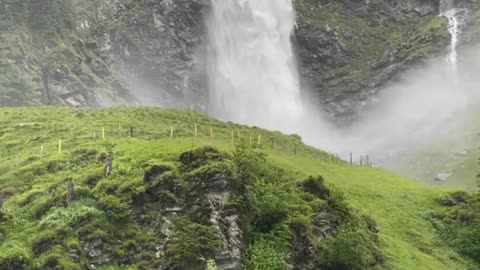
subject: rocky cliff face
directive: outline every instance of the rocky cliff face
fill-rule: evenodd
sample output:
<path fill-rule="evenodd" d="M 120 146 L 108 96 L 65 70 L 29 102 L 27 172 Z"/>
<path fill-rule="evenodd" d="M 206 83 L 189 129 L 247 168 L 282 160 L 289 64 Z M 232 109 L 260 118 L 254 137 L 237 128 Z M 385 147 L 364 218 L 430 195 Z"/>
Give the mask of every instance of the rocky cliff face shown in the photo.
<path fill-rule="evenodd" d="M 168 0 L 160 1 L 67 1 L 47 0 L 33 1 L 1 0 L 0 5 L 0 43 L 2 50 L 0 57 L 0 90 L 3 94 L 0 102 L 1 106 L 21 106 L 42 104 L 91 107 L 116 104 L 154 104 L 168 106 L 179 106 L 172 101 L 180 101 L 184 104 L 194 96 L 199 96 L 198 89 L 204 89 L 200 72 L 196 77 L 195 50 L 201 50 L 201 41 L 204 36 L 203 19 L 207 1 L 195 0 L 172 1 Z"/>
<path fill-rule="evenodd" d="M 102 53 L 108 56 L 110 66 L 120 74 L 121 78 L 126 81 L 131 92 L 135 94 L 144 104 L 172 107 L 200 106 L 202 102 L 196 98 L 202 96 L 205 88 L 204 68 L 200 66 L 205 35 L 205 29 L 203 21 L 208 8 L 208 0 L 168 0 L 156 1 L 152 0 L 140 1 L 131 0 L 129 1 L 104 1 L 101 11 L 94 20 L 97 25 L 95 32 L 103 36 L 102 45 Z M 97 34 L 94 38 L 98 38 Z"/>
<path fill-rule="evenodd" d="M 447 21 L 437 16 L 439 12 L 439 1 L 369 1 L 365 2 L 353 1 L 323 1 L 305 0 L 297 1 L 298 17 L 298 28 L 296 35 L 298 42 L 298 48 L 301 74 L 307 84 L 322 103 L 324 108 L 337 115 L 347 115 L 352 113 L 385 83 L 397 73 L 412 64 L 426 57 L 441 53 L 448 43 Z"/>
<path fill-rule="evenodd" d="M 46 0 L 33 1 L 1 0 L 0 5 L 0 76 L 1 106 L 12 106 L 48 104 L 91 107 L 115 104 L 141 104 L 205 109 L 207 97 L 204 60 L 206 28 L 203 22 L 208 13 L 210 0 L 144 0 L 140 1 Z M 439 0 L 377 1 L 362 1 L 296 0 L 298 22 L 295 37 L 301 75 L 306 86 L 323 108 L 334 115 L 349 116 L 366 103 L 368 98 L 399 72 L 428 57 L 442 53 L 449 40 L 446 21 L 438 16 Z M 470 29 L 475 30 L 478 19 L 472 11 Z M 468 9 L 474 9 L 475 2 L 461 1 Z M 475 41 L 479 35 L 473 34 L 466 39 Z"/>

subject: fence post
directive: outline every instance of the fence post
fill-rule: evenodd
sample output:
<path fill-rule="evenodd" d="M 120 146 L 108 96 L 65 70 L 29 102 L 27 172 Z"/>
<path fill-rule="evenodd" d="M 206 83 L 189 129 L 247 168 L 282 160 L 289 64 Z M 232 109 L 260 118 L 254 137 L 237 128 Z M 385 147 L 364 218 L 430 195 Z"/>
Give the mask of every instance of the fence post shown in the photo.
<path fill-rule="evenodd" d="M 197 137 L 198 131 L 198 127 L 196 123 L 194 126 L 194 137 Z"/>
<path fill-rule="evenodd" d="M 113 153 L 111 152 L 110 151 L 109 155 L 106 160 L 105 170 L 105 177 L 109 177 L 112 172 L 113 168 Z"/>
<path fill-rule="evenodd" d="M 105 140 L 105 129 L 106 128 L 102 127 L 102 140 Z"/>
<path fill-rule="evenodd" d="M 353 154 L 354 153 L 350 152 L 350 164 L 353 165 Z"/>
<path fill-rule="evenodd" d="M 369 155 L 366 155 L 366 165 L 367 167 L 370 166 Z"/>
<path fill-rule="evenodd" d="M 363 166 L 363 155 L 361 155 L 360 158 L 360 166 Z"/>
<path fill-rule="evenodd" d="M 174 136 L 174 128 L 172 125 L 170 128 L 170 138 L 173 138 Z"/>
<path fill-rule="evenodd" d="M 60 155 L 62 152 L 62 141 L 60 138 L 58 145 L 58 151 Z"/>
<path fill-rule="evenodd" d="M 271 141 L 271 148 L 274 149 L 274 139 L 272 136 Z"/>
<path fill-rule="evenodd" d="M 130 137 L 133 138 L 134 136 L 134 129 L 133 124 L 130 124 Z"/>
<path fill-rule="evenodd" d="M 257 143 L 259 147 L 261 144 L 261 134 L 259 134 L 258 137 L 258 142 Z"/>
<path fill-rule="evenodd" d="M 121 123 L 120 125 L 119 123 L 118 128 L 119 133 L 118 134 L 120 138 L 121 136 Z"/>
<path fill-rule="evenodd" d="M 209 133 L 210 141 L 214 140 L 213 139 L 213 129 L 214 128 L 210 127 L 210 135 Z"/>
<path fill-rule="evenodd" d="M 234 131 L 232 128 L 231 135 L 231 143 L 234 144 Z"/>
<path fill-rule="evenodd" d="M 75 195 L 73 179 L 69 178 L 67 184 L 67 190 L 66 199 L 67 205 L 74 201 L 75 199 Z"/>
<path fill-rule="evenodd" d="M 5 197 L 5 195 L 3 191 L 0 191 L 0 215 L 1 217 L 1 212 L 3 204 Z"/>
<path fill-rule="evenodd" d="M 96 141 L 96 133 L 97 132 L 93 131 L 93 141 Z"/>
<path fill-rule="evenodd" d="M 43 154 L 44 148 L 43 144 L 40 148 L 40 159 L 43 159 Z"/>

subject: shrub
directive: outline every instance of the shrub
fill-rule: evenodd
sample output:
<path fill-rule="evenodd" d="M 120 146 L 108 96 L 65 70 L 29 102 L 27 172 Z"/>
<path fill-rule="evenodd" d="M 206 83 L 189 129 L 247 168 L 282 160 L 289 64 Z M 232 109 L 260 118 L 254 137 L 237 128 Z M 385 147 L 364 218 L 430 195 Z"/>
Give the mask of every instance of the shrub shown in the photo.
<path fill-rule="evenodd" d="M 94 207 L 90 201 L 82 200 L 84 201 L 77 201 L 72 203 L 66 208 L 58 208 L 41 220 L 40 224 L 44 226 L 56 228 L 61 228 L 72 227 L 76 225 L 85 220 L 87 220 L 93 217 L 102 215 L 102 211 L 101 211 Z"/>
<path fill-rule="evenodd" d="M 250 246 L 247 252 L 245 264 L 245 268 L 248 270 L 270 270 L 275 269 L 277 270 L 288 269 L 284 260 L 284 255 L 281 250 L 277 249 L 266 241 L 262 240 L 256 242 Z"/>
<path fill-rule="evenodd" d="M 19 270 L 28 269 L 31 264 L 31 263 L 30 259 L 26 253 L 26 252 L 20 250 L 14 249 L 0 249 L 0 270 Z"/>
<path fill-rule="evenodd" d="M 201 148 L 195 149 L 191 151 L 186 152 L 181 155 L 179 159 L 183 166 L 183 170 L 193 170 L 202 166 L 214 160 L 219 161 L 223 160 L 225 157 L 220 151 L 215 148 L 211 147 L 203 147 Z"/>
<path fill-rule="evenodd" d="M 309 193 L 323 200 L 327 200 L 330 196 L 330 191 L 325 185 L 325 180 L 320 176 L 318 177 L 310 177 L 305 180 L 301 182 L 301 186 L 304 191 Z"/>
<path fill-rule="evenodd" d="M 361 270 L 368 269 L 382 261 L 381 256 L 377 251 L 375 246 L 370 236 L 366 232 L 359 230 L 344 229 L 338 233 L 335 237 L 328 238 L 323 244 L 320 251 L 317 255 L 315 261 L 316 269 L 335 270 Z"/>
<path fill-rule="evenodd" d="M 200 224 L 194 223 L 190 220 L 186 218 L 178 218 L 175 222 L 175 231 L 167 242 L 165 255 L 166 255 L 168 265 L 173 269 L 180 268 L 178 269 L 204 270 L 204 265 L 203 258 L 207 256 L 211 258 L 220 246 L 221 242 L 218 238 L 217 233 L 213 227 L 205 226 Z"/>

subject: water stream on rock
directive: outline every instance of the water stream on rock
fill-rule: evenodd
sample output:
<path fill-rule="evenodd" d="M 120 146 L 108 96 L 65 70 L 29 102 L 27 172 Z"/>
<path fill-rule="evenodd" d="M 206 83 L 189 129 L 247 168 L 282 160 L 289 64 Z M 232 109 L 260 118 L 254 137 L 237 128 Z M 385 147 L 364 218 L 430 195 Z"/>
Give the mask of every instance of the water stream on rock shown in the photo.
<path fill-rule="evenodd" d="M 262 127 L 289 132 L 296 132 L 303 112 L 300 96 L 299 79 L 292 47 L 291 38 L 295 23 L 295 17 L 293 3 L 289 0 L 212 0 L 212 13 L 207 23 L 209 31 L 208 65 L 209 83 L 209 113 L 216 117 L 245 124 L 257 125 Z"/>
<path fill-rule="evenodd" d="M 463 10 L 456 7 L 453 0 L 444 0 L 441 4 L 441 15 L 447 18 L 449 23 L 448 30 L 451 36 L 451 40 L 449 58 L 448 57 L 449 62 L 453 69 L 455 69 L 457 61 L 457 48 L 459 37 L 461 34 L 461 14 Z"/>

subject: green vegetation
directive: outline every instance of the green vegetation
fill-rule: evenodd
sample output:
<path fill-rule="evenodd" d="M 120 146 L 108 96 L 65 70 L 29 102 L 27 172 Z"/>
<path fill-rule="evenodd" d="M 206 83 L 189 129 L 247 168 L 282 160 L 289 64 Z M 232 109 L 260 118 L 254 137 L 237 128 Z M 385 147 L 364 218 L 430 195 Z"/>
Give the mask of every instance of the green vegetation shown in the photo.
<path fill-rule="evenodd" d="M 85 24 L 91 20 L 98 8 L 98 4 L 92 1 L 56 0 L 8 0 L 0 3 L 0 51 L 0 105 L 4 107 L 50 105 L 79 105 L 98 106 L 98 98 L 105 103 L 126 104 L 128 99 L 133 100 L 126 89 L 114 74 L 108 68 L 98 49 L 103 37 L 98 39 L 91 33 L 97 30 Z M 78 99 L 70 99 L 71 95 L 77 95 Z"/>
<path fill-rule="evenodd" d="M 239 216 L 244 238 L 243 263 L 247 269 L 287 269 L 292 265 L 306 269 L 462 269 L 476 266 L 473 255 L 452 244 L 431 218 L 444 210 L 436 201 L 443 193 L 379 169 L 351 166 L 302 144 L 298 135 L 289 136 L 250 127 L 220 122 L 194 112 L 143 108 L 114 108 L 99 110 L 79 110 L 64 108 L 21 108 L 17 109 L 0 109 L 1 136 L 0 189 L 6 196 L 0 219 L 0 269 L 83 269 L 92 263 L 104 269 L 151 269 L 163 265 L 180 268 L 195 269 L 215 269 L 215 256 L 224 243 L 217 227 L 210 219 L 216 208 L 207 202 L 217 197 L 220 182 L 231 198 L 221 209 L 220 215 Z M 69 177 L 74 179 L 76 200 L 66 205 L 66 181 Z M 113 155 L 113 173 L 107 177 L 103 176 L 105 163 L 110 151 Z M 458 241 L 460 246 L 468 247 L 475 244 Z M 134 137 L 130 138 L 130 123 L 134 126 Z M 58 151 L 58 141 L 62 139 L 62 153 Z M 194 137 L 195 123 L 198 134 Z M 174 137 L 170 138 L 172 125 Z"/>
<path fill-rule="evenodd" d="M 480 205 L 480 194 L 469 194 L 465 192 L 456 192 L 445 196 L 437 201 L 443 207 L 442 211 L 432 214 L 431 218 L 433 223 L 437 229 L 449 243 L 463 255 L 469 257 L 479 263 L 480 261 L 480 215 L 478 212 Z"/>
<path fill-rule="evenodd" d="M 379 4 L 380 1 L 369 1 L 368 14 L 365 6 L 361 7 L 352 1 L 327 1 L 321 4 L 314 1 L 297 1 L 296 4 L 298 24 L 311 28 L 321 29 L 323 35 L 327 37 L 330 46 L 335 47 L 328 50 L 331 55 L 326 55 L 327 59 L 333 58 L 335 62 L 334 66 L 323 72 L 324 85 L 337 78 L 347 77 L 357 81 L 365 81 L 373 77 L 379 70 L 393 64 L 410 64 L 421 59 L 442 52 L 449 39 L 447 28 L 448 24 L 445 18 L 439 17 L 432 13 L 430 14 L 414 16 L 404 15 L 401 19 L 394 15 L 386 14 L 385 7 Z"/>

